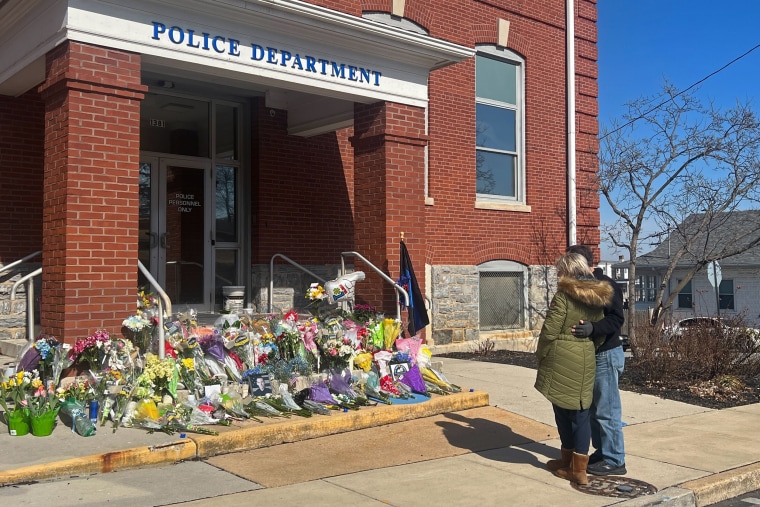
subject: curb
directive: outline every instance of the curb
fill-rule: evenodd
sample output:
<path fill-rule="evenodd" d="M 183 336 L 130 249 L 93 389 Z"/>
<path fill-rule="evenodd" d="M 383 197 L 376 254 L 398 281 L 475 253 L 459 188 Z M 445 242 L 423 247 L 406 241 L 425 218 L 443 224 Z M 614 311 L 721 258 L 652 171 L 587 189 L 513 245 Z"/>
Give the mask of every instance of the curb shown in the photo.
<path fill-rule="evenodd" d="M 680 487 L 689 489 L 694 492 L 696 505 L 709 505 L 738 496 L 755 490 L 760 489 L 760 462 L 711 475 L 681 484 Z"/>
<path fill-rule="evenodd" d="M 675 486 L 666 488 L 653 495 L 644 496 L 632 499 L 616 504 L 617 507 L 634 507 L 657 506 L 665 505 L 669 507 L 692 507 L 710 505 L 742 495 L 760 488 L 760 462 L 723 472 L 713 474 Z"/>
<path fill-rule="evenodd" d="M 614 504 L 617 507 L 635 507 L 656 506 L 679 507 L 694 507 L 697 505 L 694 494 L 691 490 L 674 487 L 669 487 L 659 491 L 653 495 L 648 495 L 635 498 Z"/>
<path fill-rule="evenodd" d="M 218 436 L 194 434 L 180 440 L 159 446 L 143 446 L 57 461 L 46 464 L 29 466 L 0 472 L 0 487 L 15 484 L 93 474 L 207 458 L 216 455 L 254 449 L 309 439 L 432 416 L 444 413 L 488 406 L 489 402 L 488 392 L 474 391 L 433 397 L 422 403 L 363 407 L 359 411 L 335 412 L 329 416 L 315 415 L 309 418 L 267 420 L 254 426 L 232 429 L 220 426 Z"/>
<path fill-rule="evenodd" d="M 36 465 L 0 472 L 0 487 L 9 485 L 99 473 L 104 473 L 138 467 L 163 464 L 194 459 L 198 449 L 191 439 L 184 439 L 176 442 L 153 447 L 138 447 L 58 461 L 46 464 Z"/>

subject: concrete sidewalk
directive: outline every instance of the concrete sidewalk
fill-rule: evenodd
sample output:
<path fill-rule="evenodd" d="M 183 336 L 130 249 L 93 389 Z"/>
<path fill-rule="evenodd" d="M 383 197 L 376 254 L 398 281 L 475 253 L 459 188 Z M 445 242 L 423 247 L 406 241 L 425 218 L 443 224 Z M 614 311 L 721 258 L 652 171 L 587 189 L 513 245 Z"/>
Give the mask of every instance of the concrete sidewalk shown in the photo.
<path fill-rule="evenodd" d="M 627 500 L 579 492 L 542 468 L 547 459 L 558 454 L 559 445 L 550 404 L 532 388 L 536 371 L 513 366 L 445 358 L 442 370 L 450 381 L 463 387 L 465 392 L 449 396 L 433 396 L 430 401 L 414 405 L 381 406 L 327 416 L 236 423 L 231 427 L 219 427 L 220 436 L 150 434 L 138 429 L 100 427 L 95 437 L 82 438 L 60 424 L 50 437 L 11 437 L 5 431 L 0 436 L 0 485 L 90 474 L 195 459 L 224 460 L 226 453 L 259 448 L 277 452 L 271 445 L 356 431 L 358 436 L 382 425 L 418 427 L 432 420 L 443 429 L 442 438 L 427 437 L 431 455 L 423 461 L 397 466 L 377 462 L 376 468 L 359 472 L 343 471 L 328 479 L 284 485 L 262 481 L 268 487 L 224 498 L 234 505 L 274 501 L 286 494 L 309 499 L 312 505 L 356 504 L 348 490 L 397 505 L 448 505 L 477 504 L 551 505 L 559 503 L 578 506 L 705 505 L 760 488 L 760 404 L 717 411 L 623 391 L 623 399 L 628 477 L 657 487 L 658 493 Z M 465 440 L 486 435 L 492 440 L 475 444 Z M 439 484 L 446 487 L 420 488 L 420 481 L 431 486 Z M 311 502 L 323 495 L 330 503 Z M 212 505 L 201 500 L 190 505 Z"/>

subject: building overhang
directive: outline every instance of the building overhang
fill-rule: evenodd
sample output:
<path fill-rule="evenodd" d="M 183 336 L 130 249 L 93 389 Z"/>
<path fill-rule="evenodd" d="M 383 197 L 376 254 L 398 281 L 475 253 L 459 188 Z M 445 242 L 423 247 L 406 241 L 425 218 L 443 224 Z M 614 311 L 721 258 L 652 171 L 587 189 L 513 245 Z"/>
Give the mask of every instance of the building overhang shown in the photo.
<path fill-rule="evenodd" d="M 390 101 L 423 107 L 427 106 L 427 79 L 430 71 L 471 57 L 475 50 L 429 36 L 294 0 L 101 0 L 5 0 L 0 6 L 0 95 L 19 96 L 44 80 L 44 59 L 47 52 L 67 40 L 107 47 L 141 54 L 146 65 L 171 70 L 191 71 L 215 79 L 233 79 L 265 92 L 271 89 L 303 93 L 354 102 Z"/>

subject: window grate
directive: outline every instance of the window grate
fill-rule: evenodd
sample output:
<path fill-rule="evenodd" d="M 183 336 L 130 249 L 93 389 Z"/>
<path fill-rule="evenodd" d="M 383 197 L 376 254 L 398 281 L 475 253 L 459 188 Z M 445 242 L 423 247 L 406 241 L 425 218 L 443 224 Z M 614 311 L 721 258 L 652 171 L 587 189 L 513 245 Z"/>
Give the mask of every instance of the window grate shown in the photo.
<path fill-rule="evenodd" d="M 485 271 L 480 273 L 479 287 L 480 330 L 521 329 L 525 327 L 524 310 L 524 275 L 520 272 L 505 272 Z"/>

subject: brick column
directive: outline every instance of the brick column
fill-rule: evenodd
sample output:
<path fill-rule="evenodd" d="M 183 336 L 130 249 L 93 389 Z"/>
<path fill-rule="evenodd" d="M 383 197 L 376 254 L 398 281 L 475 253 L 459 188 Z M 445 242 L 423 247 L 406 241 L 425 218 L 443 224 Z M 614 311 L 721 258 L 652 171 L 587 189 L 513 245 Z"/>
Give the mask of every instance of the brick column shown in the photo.
<path fill-rule="evenodd" d="M 43 216 L 43 262 L 41 308 L 42 331 L 70 343 L 101 328 L 118 336 L 123 319 L 135 311 L 137 284 L 140 103 L 147 88 L 140 83 L 141 60 L 139 55 L 67 41 L 47 54 L 46 79 L 39 89 L 45 103 L 45 142 Z"/>
<path fill-rule="evenodd" d="M 355 104 L 354 148 L 355 184 L 354 242 L 357 251 L 395 280 L 399 275 L 399 243 L 402 231 L 419 284 L 424 294 L 424 274 L 426 243 L 425 229 L 424 154 L 428 139 L 425 133 L 425 110 L 420 108 L 387 102 L 368 105 Z M 357 262 L 357 268 L 365 271 L 368 277 L 357 286 L 357 296 L 391 316 L 396 316 L 395 293 L 393 287 L 371 270 Z M 404 323 L 407 312 L 403 311 Z"/>

